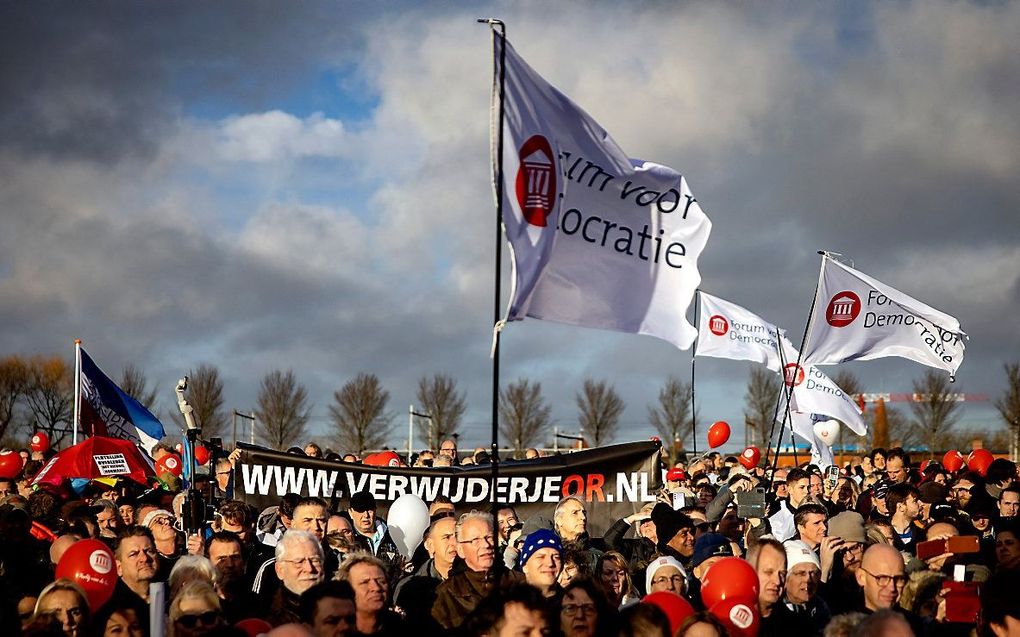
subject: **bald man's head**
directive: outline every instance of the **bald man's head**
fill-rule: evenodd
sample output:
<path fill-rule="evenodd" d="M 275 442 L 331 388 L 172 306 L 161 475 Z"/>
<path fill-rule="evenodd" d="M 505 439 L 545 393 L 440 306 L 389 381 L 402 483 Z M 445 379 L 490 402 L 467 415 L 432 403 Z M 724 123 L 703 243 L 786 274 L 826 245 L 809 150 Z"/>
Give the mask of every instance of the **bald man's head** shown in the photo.
<path fill-rule="evenodd" d="M 66 534 L 59 537 L 52 543 L 49 550 L 50 560 L 53 565 L 58 564 L 64 553 L 76 542 L 80 539 L 76 535 Z"/>
<path fill-rule="evenodd" d="M 866 609 L 873 611 L 893 607 L 897 602 L 906 580 L 903 556 L 893 546 L 885 544 L 874 544 L 866 550 L 862 559 L 862 563 L 855 575 L 858 583 L 863 589 Z"/>
<path fill-rule="evenodd" d="M 313 635 L 305 625 L 296 623 L 282 624 L 266 633 L 266 637 L 313 637 Z"/>

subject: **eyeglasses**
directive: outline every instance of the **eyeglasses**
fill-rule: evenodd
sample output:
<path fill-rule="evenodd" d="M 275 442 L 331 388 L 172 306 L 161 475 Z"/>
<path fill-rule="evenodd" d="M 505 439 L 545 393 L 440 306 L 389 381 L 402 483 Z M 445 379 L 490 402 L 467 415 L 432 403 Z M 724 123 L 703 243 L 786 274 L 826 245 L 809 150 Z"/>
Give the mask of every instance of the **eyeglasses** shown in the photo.
<path fill-rule="evenodd" d="M 291 564 L 298 568 L 307 563 L 310 568 L 320 569 L 323 565 L 323 560 L 316 557 L 305 557 L 307 558 L 291 559 L 283 559 L 278 561 L 280 561 Z"/>
<path fill-rule="evenodd" d="M 207 627 L 216 625 L 220 618 L 220 613 L 214 610 L 199 614 L 186 614 L 179 617 L 175 621 L 185 628 L 192 629 L 196 627 L 199 623 Z"/>
<path fill-rule="evenodd" d="M 495 540 L 493 535 L 486 535 L 475 538 L 468 540 L 458 540 L 458 544 L 470 544 L 476 548 L 485 545 L 494 545 Z"/>
<path fill-rule="evenodd" d="M 579 614 L 583 615 L 594 614 L 596 613 L 596 606 L 592 603 L 585 603 L 581 604 L 567 604 L 562 606 L 562 613 L 570 617 L 575 616 Z"/>
<path fill-rule="evenodd" d="M 908 580 L 908 577 L 904 575 L 877 575 L 861 567 L 859 569 L 874 578 L 879 587 L 886 587 L 895 582 L 897 588 L 902 588 Z"/>
<path fill-rule="evenodd" d="M 685 582 L 683 576 L 679 575 L 668 576 L 664 576 L 653 578 L 651 582 L 653 586 L 654 585 L 660 585 L 668 583 L 672 583 L 676 585 L 681 585 Z"/>

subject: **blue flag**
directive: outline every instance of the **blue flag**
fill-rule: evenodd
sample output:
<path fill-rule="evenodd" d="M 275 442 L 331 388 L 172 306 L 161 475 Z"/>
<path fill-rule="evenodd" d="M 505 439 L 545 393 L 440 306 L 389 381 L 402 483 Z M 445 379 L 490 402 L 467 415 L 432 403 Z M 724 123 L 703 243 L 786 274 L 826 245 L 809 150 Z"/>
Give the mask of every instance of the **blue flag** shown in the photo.
<path fill-rule="evenodd" d="M 153 446 L 166 435 L 162 423 L 138 401 L 126 393 L 103 372 L 86 353 L 84 349 L 80 349 L 81 363 L 81 410 L 80 419 L 83 429 L 87 434 L 113 437 L 129 440 L 139 445 L 151 455 Z"/>

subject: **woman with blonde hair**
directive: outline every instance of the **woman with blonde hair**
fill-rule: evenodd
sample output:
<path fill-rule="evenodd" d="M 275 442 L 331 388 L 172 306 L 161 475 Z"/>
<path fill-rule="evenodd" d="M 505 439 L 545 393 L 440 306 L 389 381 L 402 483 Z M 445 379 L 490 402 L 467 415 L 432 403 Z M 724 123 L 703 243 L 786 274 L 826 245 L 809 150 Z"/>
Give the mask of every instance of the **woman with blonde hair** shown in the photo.
<path fill-rule="evenodd" d="M 168 637 L 198 637 L 224 625 L 224 620 L 219 597 L 208 582 L 200 580 L 194 580 L 185 583 L 178 594 L 173 598 L 169 613 Z"/>
<path fill-rule="evenodd" d="M 83 590 L 76 583 L 69 579 L 61 578 L 47 585 L 40 594 L 35 605 L 33 620 L 45 619 L 61 623 L 61 628 L 66 637 L 76 637 L 86 634 L 90 616 L 87 598 Z"/>
<path fill-rule="evenodd" d="M 207 583 L 215 589 L 218 578 L 218 573 L 208 558 L 196 555 L 186 555 L 180 557 L 171 569 L 168 579 L 169 596 L 172 600 L 183 588 L 188 583 L 194 581 L 202 581 Z"/>
<path fill-rule="evenodd" d="M 610 604 L 618 609 L 636 597 L 627 562 L 623 555 L 616 551 L 607 551 L 600 556 L 596 564 L 595 572 L 598 581 L 602 587 Z"/>

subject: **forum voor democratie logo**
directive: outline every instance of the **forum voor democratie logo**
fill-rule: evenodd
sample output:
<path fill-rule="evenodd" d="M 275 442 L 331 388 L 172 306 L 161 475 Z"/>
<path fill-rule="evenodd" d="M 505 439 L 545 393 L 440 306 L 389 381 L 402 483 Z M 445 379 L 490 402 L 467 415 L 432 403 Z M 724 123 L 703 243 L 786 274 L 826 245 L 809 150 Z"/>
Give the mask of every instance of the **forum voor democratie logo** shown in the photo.
<path fill-rule="evenodd" d="M 726 318 L 720 315 L 713 315 L 709 321 L 709 328 L 712 333 L 718 336 L 724 336 L 729 329 L 729 324 Z"/>
<path fill-rule="evenodd" d="M 515 194 L 523 217 L 530 225 L 545 227 L 549 216 L 552 212 L 556 197 L 556 175 L 554 155 L 548 140 L 542 135 L 533 135 L 519 149 L 519 166 L 515 183 Z"/>
<path fill-rule="evenodd" d="M 795 363 L 789 363 L 784 368 L 784 381 L 787 387 L 795 387 L 800 385 L 805 379 L 805 372 L 803 367 Z"/>
<path fill-rule="evenodd" d="M 830 300 L 826 309 L 826 320 L 830 326 L 840 328 L 850 325 L 859 315 L 861 311 L 862 305 L 860 298 L 857 294 L 851 291 L 841 291 L 833 296 Z"/>

